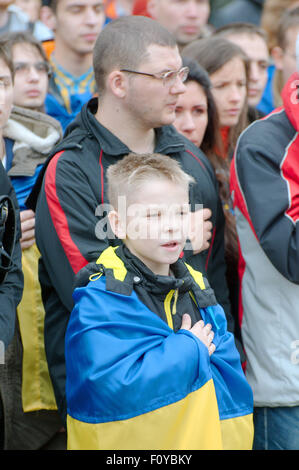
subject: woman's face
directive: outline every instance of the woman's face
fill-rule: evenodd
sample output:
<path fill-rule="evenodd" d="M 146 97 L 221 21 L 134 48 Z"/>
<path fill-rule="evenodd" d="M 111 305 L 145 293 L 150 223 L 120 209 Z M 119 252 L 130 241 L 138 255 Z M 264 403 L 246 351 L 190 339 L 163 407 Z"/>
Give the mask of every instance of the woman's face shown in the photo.
<path fill-rule="evenodd" d="M 195 81 L 190 81 L 186 83 L 186 91 L 179 96 L 178 102 L 175 110 L 176 116 L 174 123 L 176 130 L 193 142 L 196 146 L 200 147 L 208 124 L 208 109 L 207 98 L 203 88 Z"/>
<path fill-rule="evenodd" d="M 242 110 L 244 106 L 247 94 L 246 81 L 246 72 L 244 63 L 242 59 L 237 56 L 229 61 L 214 73 L 209 76 L 212 83 L 212 92 L 218 112 L 220 124 L 221 127 L 226 126 L 232 127 L 238 123 Z"/>
<path fill-rule="evenodd" d="M 13 85 L 11 72 L 9 68 L 4 61 L 0 58 L 0 128 L 2 129 L 6 124 L 11 112 L 13 101 Z"/>

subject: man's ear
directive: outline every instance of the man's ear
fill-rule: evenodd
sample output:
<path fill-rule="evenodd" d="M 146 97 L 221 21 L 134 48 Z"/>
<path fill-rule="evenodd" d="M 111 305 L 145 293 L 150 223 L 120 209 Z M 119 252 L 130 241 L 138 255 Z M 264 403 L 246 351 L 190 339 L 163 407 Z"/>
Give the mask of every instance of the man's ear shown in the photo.
<path fill-rule="evenodd" d="M 275 46 L 271 51 L 271 55 L 273 59 L 275 66 L 277 70 L 282 70 L 283 68 L 283 59 L 284 53 L 282 48 L 278 46 Z"/>
<path fill-rule="evenodd" d="M 118 212 L 114 210 L 113 210 L 108 213 L 108 219 L 112 230 L 116 237 L 120 239 L 125 239 L 126 237 L 126 232 L 125 225 L 121 219 L 121 218 Z"/>
<path fill-rule="evenodd" d="M 126 96 L 127 92 L 127 77 L 125 77 L 124 73 L 118 70 L 114 70 L 108 75 L 107 80 L 108 89 L 117 97 L 119 98 L 123 98 Z"/>
<path fill-rule="evenodd" d="M 53 11 L 50 7 L 46 6 L 42 6 L 40 10 L 40 12 L 39 19 L 50 29 L 54 31 L 55 31 L 56 25 L 56 17 Z"/>

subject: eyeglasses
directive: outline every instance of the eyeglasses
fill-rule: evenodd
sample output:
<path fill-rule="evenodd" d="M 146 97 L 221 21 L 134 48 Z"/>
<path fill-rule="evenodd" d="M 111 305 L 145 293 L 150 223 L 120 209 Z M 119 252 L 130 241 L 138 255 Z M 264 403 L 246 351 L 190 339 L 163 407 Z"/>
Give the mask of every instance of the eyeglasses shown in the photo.
<path fill-rule="evenodd" d="M 41 62 L 32 63 L 22 62 L 18 62 L 14 63 L 14 72 L 16 73 L 23 74 L 27 74 L 31 71 L 30 70 L 32 66 L 38 74 L 45 74 L 50 75 L 51 73 L 51 69 L 50 65 L 46 62 L 41 61 Z"/>
<path fill-rule="evenodd" d="M 184 67 L 177 71 L 168 71 L 163 73 L 163 72 L 159 74 L 154 74 L 143 72 L 135 71 L 127 69 L 122 69 L 119 71 L 142 75 L 152 77 L 163 81 L 163 85 L 166 86 L 170 87 L 174 85 L 176 81 L 176 80 L 178 76 L 182 82 L 185 82 L 188 76 L 189 71 L 189 67 Z"/>

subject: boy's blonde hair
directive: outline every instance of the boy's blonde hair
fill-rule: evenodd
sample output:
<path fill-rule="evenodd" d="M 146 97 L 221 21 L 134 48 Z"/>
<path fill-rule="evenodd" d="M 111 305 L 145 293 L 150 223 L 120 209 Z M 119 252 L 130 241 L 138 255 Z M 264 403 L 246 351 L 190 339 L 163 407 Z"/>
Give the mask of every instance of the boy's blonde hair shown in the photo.
<path fill-rule="evenodd" d="M 185 187 L 188 192 L 189 184 L 195 181 L 193 177 L 184 172 L 177 161 L 170 157 L 160 154 L 155 153 L 151 154 L 135 154 L 131 153 L 115 164 L 110 166 L 107 171 L 108 189 L 108 196 L 109 202 L 116 210 L 118 207 L 118 198 L 121 196 L 131 197 L 138 188 L 142 191 L 142 185 L 146 182 L 156 179 L 167 180 L 172 182 L 177 185 Z"/>

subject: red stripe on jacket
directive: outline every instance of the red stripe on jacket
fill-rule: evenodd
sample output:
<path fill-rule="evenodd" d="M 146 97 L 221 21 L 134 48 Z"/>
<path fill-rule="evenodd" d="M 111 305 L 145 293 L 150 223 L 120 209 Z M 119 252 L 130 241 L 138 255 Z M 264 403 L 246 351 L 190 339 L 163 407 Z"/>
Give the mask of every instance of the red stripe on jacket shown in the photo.
<path fill-rule="evenodd" d="M 294 223 L 299 219 L 299 181 L 298 177 L 299 171 L 299 163 L 298 159 L 299 151 L 299 138 L 298 133 L 295 138 L 291 143 L 288 148 L 281 165 L 281 173 L 288 187 L 289 199 L 289 206 L 285 214 L 291 218 Z"/>
<path fill-rule="evenodd" d="M 75 274 L 89 262 L 83 257 L 76 244 L 72 240 L 66 216 L 60 204 L 56 186 L 56 170 L 58 161 L 63 152 L 63 150 L 54 156 L 48 166 L 45 177 L 45 193 L 48 206 L 52 221 L 58 237 L 67 258 Z"/>

